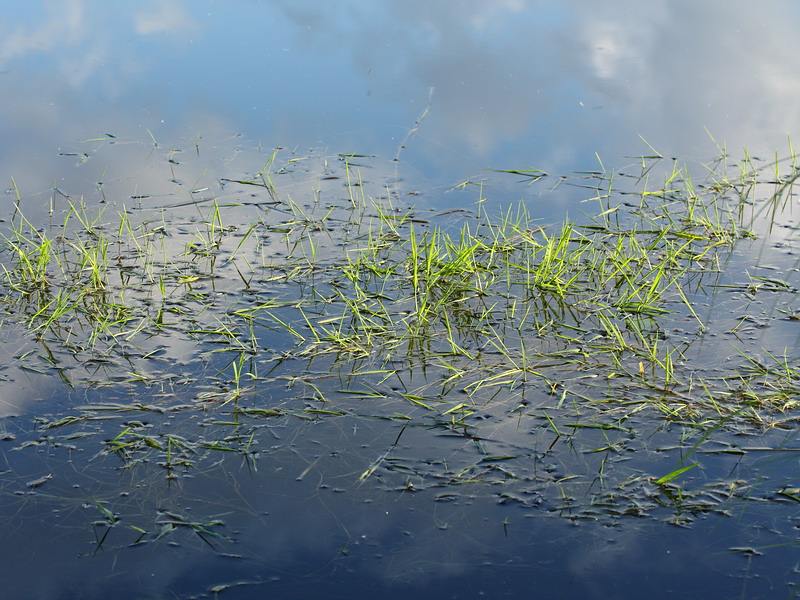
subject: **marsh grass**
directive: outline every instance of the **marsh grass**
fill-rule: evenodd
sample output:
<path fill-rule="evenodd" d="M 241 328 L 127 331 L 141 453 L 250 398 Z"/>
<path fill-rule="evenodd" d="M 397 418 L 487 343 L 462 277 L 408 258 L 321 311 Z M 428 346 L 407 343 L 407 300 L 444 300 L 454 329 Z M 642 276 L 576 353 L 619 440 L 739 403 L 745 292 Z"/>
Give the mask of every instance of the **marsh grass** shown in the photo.
<path fill-rule="evenodd" d="M 577 515 L 576 496 L 591 498 L 589 513 L 642 514 L 668 505 L 680 515 L 710 509 L 740 493 L 738 484 L 712 503 L 708 484 L 695 494 L 678 484 L 703 470 L 701 461 L 637 473 L 624 468 L 623 451 L 649 448 L 647 438 L 674 427 L 691 454 L 725 428 L 751 433 L 790 426 L 796 416 L 797 358 L 770 354 L 765 362 L 740 349 L 738 366 L 720 375 L 688 358 L 710 326 L 701 301 L 722 289 L 743 295 L 795 293 L 790 282 L 753 276 L 745 286 L 721 284 L 740 244 L 754 239 L 752 219 L 767 214 L 773 222 L 789 204 L 796 173 L 794 158 L 787 175 L 776 165 L 769 185 L 747 155 L 732 178 L 725 157 L 696 185 L 688 168 L 671 165 L 657 186 L 649 184 L 662 158 L 641 156 L 641 171 L 633 177 L 601 171 L 560 178 L 558 184 L 582 189 L 596 213 L 545 224 L 523 202 L 501 210 L 488 209 L 488 186 L 481 186 L 475 210 L 438 215 L 401 205 L 389 185 L 371 195 L 362 172 L 370 157 L 342 154 L 335 168 L 326 162 L 324 179 L 305 202 L 281 193 L 280 178 L 292 165 L 278 167 L 276 151 L 257 174 L 219 181 L 226 198 L 198 198 L 149 211 L 89 209 L 85 201 L 59 195 L 61 219 L 45 228 L 31 223 L 19 192 L 8 228 L 3 234 L 3 306 L 9 318 L 25 325 L 43 350 L 25 358 L 30 369 L 57 372 L 71 386 L 125 388 L 127 400 L 84 407 L 82 412 L 41 421 L 42 432 L 72 430 L 102 417 L 169 411 L 206 411 L 216 433 L 174 432 L 127 420 L 105 439 L 103 453 L 117 457 L 124 469 L 136 469 L 152 459 L 172 480 L 192 471 L 211 454 L 239 454 L 250 469 L 257 469 L 259 426 L 271 419 L 320 420 L 347 416 L 383 420 L 401 430 L 392 446 L 374 451 L 353 479 L 361 481 L 402 479 L 399 488 L 538 481 L 537 493 L 565 515 Z M 451 461 L 401 459 L 395 455 L 409 427 L 468 442 L 465 458 Z M 584 473 L 554 476 L 539 463 L 556 459 L 559 445 L 585 457 Z M 196 358 L 189 366 L 154 368 L 161 355 L 181 344 Z M 171 518 L 162 523 L 171 530 L 188 527 L 208 543 L 212 525 Z M 540 170 L 498 170 L 541 186 L 550 176 Z M 131 390 L 150 390 L 153 401 L 130 401 Z M 757 190 L 772 184 L 765 200 Z"/>

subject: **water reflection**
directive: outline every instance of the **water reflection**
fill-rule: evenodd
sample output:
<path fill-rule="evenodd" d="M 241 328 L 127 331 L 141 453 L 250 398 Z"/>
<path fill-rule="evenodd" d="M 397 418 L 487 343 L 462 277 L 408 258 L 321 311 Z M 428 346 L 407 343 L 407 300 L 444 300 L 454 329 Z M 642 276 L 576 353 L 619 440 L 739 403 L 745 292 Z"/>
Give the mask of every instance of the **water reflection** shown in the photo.
<path fill-rule="evenodd" d="M 468 178 L 485 181 L 489 206 L 525 198 L 539 217 L 561 221 L 559 206 L 595 193 L 558 184 L 557 174 L 639 163 L 622 155 L 652 152 L 639 135 L 667 156 L 707 158 L 718 151 L 704 129 L 734 150 L 744 145 L 771 155 L 797 127 L 796 6 L 779 0 L 760 4 L 758 17 L 740 0 L 723 12 L 708 3 L 555 3 L 522 1 L 439 3 L 183 2 L 138 4 L 76 1 L 16 3 L 0 28 L 0 132 L 5 138 L 0 175 L 9 191 L 2 217 L 15 213 L 16 186 L 24 214 L 37 226 L 62 220 L 69 202 L 135 214 L 138 222 L 167 224 L 175 237 L 163 236 L 162 257 L 180 257 L 194 231 L 185 224 L 206 222 L 211 201 L 230 204 L 224 215 L 239 226 L 258 216 L 270 194 L 235 181 L 261 172 L 274 147 L 285 146 L 279 193 L 305 208 L 347 198 L 340 152 L 376 154 L 362 160 L 365 196 L 427 206 L 471 206 L 481 197 L 475 188 L 443 193 Z M 360 475 L 396 442 L 400 426 L 365 409 L 309 422 L 279 414 L 279 425 L 258 422 L 258 470 L 246 455 L 204 455 L 199 468 L 169 480 L 174 468 L 158 454 L 126 463 L 102 449 L 117 436 L 158 445 L 170 431 L 187 431 L 216 442 L 213 411 L 198 401 L 206 385 L 225 398 L 228 362 L 185 330 L 136 346 L 149 359 L 122 363 L 160 385 L 119 384 L 120 372 L 61 355 L 56 370 L 33 338 L 8 330 L 2 348 L 5 380 L 0 415 L 35 413 L 55 420 L 77 407 L 102 401 L 143 402 L 143 413 L 101 413 L 62 435 L 32 431 L 31 420 L 5 420 L 3 483 L 9 527 L 3 548 L 12 577 L 4 584 L 11 597 L 105 597 L 113 593 L 211 595 L 212 586 L 245 583 L 223 591 L 231 599 L 312 589 L 305 597 L 372 595 L 430 597 L 520 594 L 534 585 L 545 595 L 601 598 L 690 593 L 730 597 L 771 597 L 791 579 L 797 523 L 792 512 L 796 438 L 781 432 L 762 438 L 770 458 L 742 460 L 737 448 L 703 446 L 703 464 L 691 474 L 687 496 L 662 494 L 648 478 L 671 471 L 699 435 L 688 425 L 640 420 L 641 436 L 632 441 L 620 430 L 589 430 L 573 445 L 558 441 L 539 414 L 517 418 L 497 403 L 486 410 L 478 430 L 495 434 L 484 443 L 500 457 L 524 445 L 532 450 L 507 469 L 537 470 L 532 482 L 506 481 L 502 459 L 487 467 L 470 436 L 441 436 L 432 421 L 405 435 L 395 463 L 358 484 Z M 733 337 L 749 350 L 797 348 L 792 306 L 796 283 L 794 229 L 785 223 L 771 242 L 740 246 L 720 284 L 762 288 L 702 307 L 702 320 L 711 332 L 685 352 L 681 365 L 725 366 Z M 486 168 L 539 167 L 557 175 L 532 186 L 500 183 Z M 320 399 L 275 385 L 253 402 L 303 410 Z M 241 280 L 231 263 L 192 290 L 209 296 L 239 288 Z M 756 278 L 773 268 L 786 271 L 787 287 L 776 291 L 741 273 L 759 255 Z M 579 479 L 580 506 L 562 510 L 555 481 Z M 496 479 L 439 486 L 443 472 L 467 470 Z M 588 512 L 590 493 L 621 502 L 625 512 Z M 284 251 L 271 229 L 259 249 L 267 262 Z M 735 498 L 706 483 L 721 481 L 740 494 L 739 476 L 758 483 Z M 204 539 L 179 519 L 194 519 L 226 537 Z M 287 348 L 269 329 L 262 340 L 271 360 Z M 303 365 L 283 364 L 282 378 L 309 372 Z M 600 494 L 591 478 L 603 470 L 610 483 Z M 40 577 L 43 546 L 55 572 Z M 16 361 L 23 354 L 38 371 L 23 371 Z M 385 418 L 398 402 L 394 396 L 380 408 Z M 765 218 L 755 229 L 765 237 L 771 230 Z M 129 547 L 140 533 L 146 530 L 145 544 Z M 535 408 L 554 399 L 536 394 Z M 52 416 L 29 403 L 46 402 Z M 113 359 L 131 350 L 120 342 Z M 733 516 L 717 515 L 721 503 Z"/>
<path fill-rule="evenodd" d="M 241 245 L 235 227 L 208 253 L 190 251 L 187 242 L 204 249 L 203 231 L 209 223 L 244 228 L 255 219 L 263 226 L 264 240 L 247 245 L 248 256 L 286 261 L 286 234 L 275 236 L 285 222 L 302 223 L 318 236 L 316 266 L 324 266 L 347 236 L 314 225 L 320 213 L 346 231 L 364 225 L 347 193 L 364 190 L 366 198 L 394 199 L 397 192 L 374 189 L 389 178 L 385 159 L 359 158 L 359 169 L 376 179 L 362 186 L 346 186 L 348 157 L 291 155 L 273 165 L 276 188 L 268 190 L 231 174 L 262 170 L 263 153 L 243 150 L 236 137 L 221 141 L 210 156 L 188 143 L 181 152 L 109 138 L 94 142 L 89 157 L 61 157 L 89 170 L 115 153 L 130 175 L 109 178 L 80 201 L 68 192 L 21 196 L 24 210 L 34 198 L 36 222 L 48 222 L 50 202 L 54 201 L 54 237 L 59 237 L 62 218 L 76 201 L 115 212 L 131 201 L 134 224 L 155 222 L 139 240 L 156 240 L 157 258 L 190 274 L 216 270 L 214 278 L 159 293 L 184 311 L 169 316 L 174 327 L 136 345 L 130 333 L 93 342 L 92 351 L 110 364 L 81 379 L 81 354 L 56 357 L 77 389 L 56 402 L 52 419 L 39 421 L 40 435 L 23 426 L 17 441 L 20 459 L 9 458 L 5 490 L 15 501 L 10 509 L 20 520 L 11 545 L 38 531 L 41 510 L 58 515 L 65 587 L 82 585 L 71 574 L 91 571 L 112 553 L 119 558 L 132 552 L 130 568 L 154 573 L 151 583 L 137 585 L 154 593 L 184 586 L 193 593 L 228 581 L 224 571 L 209 571 L 208 580 L 179 582 L 182 572 L 195 574 L 199 563 L 235 560 L 245 578 L 278 578 L 274 587 L 350 585 L 352 577 L 369 575 L 377 585 L 444 585 L 472 570 L 502 568 L 507 585 L 518 587 L 517 570 L 553 569 L 539 558 L 540 539 L 554 539 L 562 568 L 557 574 L 581 593 L 597 569 L 611 568 L 592 556 L 612 538 L 620 554 L 602 553 L 614 564 L 653 546 L 654 528 L 667 523 L 704 528 L 726 509 L 742 510 L 747 520 L 721 522 L 712 548 L 745 546 L 756 538 L 745 495 L 774 500 L 777 487 L 792 489 L 793 483 L 770 471 L 768 488 L 748 488 L 737 479 L 748 482 L 767 473 L 735 458 L 704 458 L 686 489 L 663 491 L 651 480 L 672 470 L 700 433 L 646 414 L 598 423 L 581 421 L 588 429 L 565 440 L 540 412 L 562 410 L 552 389 L 511 390 L 496 397 L 493 389 L 468 397 L 481 411 L 465 430 L 423 405 L 448 394 L 432 372 L 413 368 L 405 383 L 367 378 L 367 389 L 394 392 L 346 399 L 356 386 L 349 374 L 381 363 L 283 360 L 274 326 L 259 333 L 259 369 L 280 362 L 268 379 L 238 398 L 244 413 L 213 410 L 230 399 L 229 360 L 206 334 L 216 315 L 231 314 L 244 282 L 229 259 Z M 643 391 L 614 376 L 574 395 L 581 403 L 595 397 L 635 399 Z M 763 514 L 782 523 L 769 536 L 783 540 L 792 523 L 780 504 Z M 561 367 L 558 377 L 573 390 L 598 376 Z M 249 305 L 286 290 L 266 273 Z M 559 545 L 585 543 L 574 526 L 592 528 L 594 548 L 578 551 Z M 86 419 L 76 428 L 55 427 L 64 407 Z M 240 447 L 252 432 L 260 453 L 257 470 Z M 794 437 L 764 440 L 774 457 L 792 448 Z M 188 472 L 172 463 L 172 440 L 193 465 Z M 204 182 L 226 209 L 210 217 Z M 165 550 L 178 553 L 171 573 L 156 570 Z M 523 541 L 507 532 L 517 509 L 523 517 Z M 398 390 L 418 394 L 424 404 L 411 411 Z M 394 420 L 399 409 L 415 424 L 407 434 Z M 292 209 L 291 196 L 313 184 L 313 193 Z M 736 549 L 719 561 L 719 573 L 741 557 Z M 88 563 L 71 567 L 70 544 Z M 259 419 L 247 410 L 286 409 Z M 217 396 L 203 404 L 202 387 L 214 387 Z M 333 302 L 311 285 L 312 296 L 327 305 Z M 78 343 L 70 329 L 65 328 L 64 347 Z M 117 248 L 124 262 L 135 244 Z M 649 519 L 641 529 L 629 524 L 637 516 Z M 125 289 L 129 304 L 135 304 L 137 289 Z M 83 384 L 103 387 L 82 397 Z M 681 566 L 690 561 L 685 549 L 675 561 Z M 313 420 L 330 406 L 332 419 Z M 671 392 L 645 385 L 643 394 Z M 85 594 L 107 594 L 102 583 Z M 113 570 L 113 586 L 128 576 Z M 276 208 L 270 202 L 277 193 L 286 199 Z M 114 220 L 95 229 L 117 231 Z M 734 594 L 745 585 L 738 579 L 730 584 Z M 240 432 L 240 418 L 256 429 Z M 142 534 L 145 548 L 129 546 Z M 709 342 L 697 356 L 707 361 Z M 576 401 L 575 418 L 586 416 Z M 677 567 L 667 562 L 665 578 Z M 529 408 L 508 413 L 515 404 Z M 498 355 L 489 367 L 503 365 Z M 217 446 L 232 439 L 238 446 Z M 410 368 L 398 358 L 400 371 Z M 107 451 L 116 439 L 119 450 Z"/>
<path fill-rule="evenodd" d="M 218 458 L 171 484 L 157 466 L 142 463 L 115 476 L 98 470 L 98 465 L 112 466 L 116 457 L 95 455 L 78 440 L 73 448 L 55 447 L 45 453 L 15 453 L 11 464 L 18 478 L 4 483 L 18 493 L 7 497 L 13 516 L 5 532 L 6 568 L 16 575 L 5 582 L 8 597 L 101 598 L 111 593 L 122 599 L 178 594 L 182 597 L 213 597 L 212 588 L 225 588 L 224 597 L 249 598 L 302 592 L 312 598 L 356 596 L 377 590 L 391 599 L 414 594 L 422 598 L 447 597 L 515 596 L 532 585 L 548 596 L 591 598 L 632 598 L 643 594 L 715 594 L 730 597 L 767 598 L 786 591 L 778 579 L 750 575 L 786 573 L 794 566 L 792 552 L 780 552 L 781 544 L 792 544 L 797 521 L 789 505 L 779 511 L 757 502 L 734 505 L 730 516 L 707 515 L 688 530 L 645 521 L 605 522 L 555 519 L 542 510 L 497 503 L 493 490 L 465 485 L 448 500 L 436 500 L 437 488 L 415 492 L 392 491 L 371 482 L 355 487 L 351 484 L 371 446 L 384 446 L 396 434 L 382 422 L 344 418 L 307 424 L 287 420 L 271 428 L 272 448 L 262 447 L 257 471 L 237 457 Z M 200 523 L 223 522 L 207 528 L 225 537 L 200 537 L 187 528 L 167 529 L 173 515 Z M 41 578 L 41 549 L 29 541 L 37 538 L 47 546 L 47 561 L 59 567 Z M 32 490 L 22 482 L 44 471 L 59 473 L 51 480 Z M 118 519 L 109 530 L 98 503 Z M 140 536 L 133 526 L 148 530 L 144 545 L 129 546 Z"/>
<path fill-rule="evenodd" d="M 750 18 L 744 1 L 729 5 L 723 14 L 707 3 L 661 3 L 646 9 L 625 0 L 599 6 L 585 1 L 564 6 L 543 2 L 461 3 L 456 4 L 347 2 L 329 6 L 308 2 L 237 2 L 222 7 L 212 2 L 136 5 L 74 1 L 66 3 L 28 3 L 13 7 L 2 28 L 4 138 L 14 140 L 14 152 L 6 150 L 2 177 L 50 180 L 60 172 L 47 158 L 57 148 L 106 132 L 145 137 L 147 128 L 169 144 L 175 137 L 228 135 L 242 131 L 269 146 L 306 147 L 324 144 L 339 150 L 393 156 L 432 95 L 431 109 L 403 154 L 412 174 L 416 169 L 433 183 L 451 182 L 489 167 L 535 166 L 558 172 L 597 167 L 595 151 L 613 167 L 619 156 L 646 149 L 637 138 L 641 135 L 666 156 L 706 158 L 716 150 L 705 129 L 736 152 L 745 145 L 759 155 L 782 149 L 798 125 L 792 106 L 800 85 L 793 35 L 797 6 L 780 0 L 760 4 L 758 18 Z"/>
<path fill-rule="evenodd" d="M 262 431 L 257 471 L 239 457 L 210 456 L 180 480 L 170 483 L 160 465 L 144 462 L 114 474 L 117 457 L 97 455 L 97 444 L 75 440 L 68 445 L 9 454 L 3 488 L 13 518 L 7 530 L 7 567 L 18 575 L 5 582 L 9 594 L 56 598 L 79 594 L 87 598 L 103 598 L 113 591 L 122 598 L 175 593 L 193 597 L 216 586 L 249 583 L 229 592 L 236 598 L 252 598 L 268 592 L 291 594 L 307 589 L 311 597 L 339 597 L 356 590 L 380 588 L 391 598 L 412 592 L 427 599 L 444 589 L 463 597 L 501 590 L 517 593 L 533 582 L 550 593 L 586 597 L 629 597 L 629 584 L 656 593 L 659 589 L 740 595 L 747 589 L 755 597 L 768 597 L 776 588 L 771 578 L 728 577 L 753 559 L 752 574 L 790 572 L 793 553 L 769 548 L 792 542 L 795 520 L 790 505 L 740 502 L 728 505 L 730 516 L 698 516 L 690 530 L 630 517 L 617 520 L 559 519 L 547 508 L 498 502 L 498 488 L 465 485 L 442 495 L 443 487 L 402 492 L 375 478 L 358 487 L 352 484 L 366 463 L 396 437 L 396 428 L 377 420 L 327 419 L 310 425 L 286 420 Z M 188 528 L 165 529 L 165 514 L 205 524 L 223 537 L 206 536 L 214 551 Z M 30 539 L 47 540 L 49 565 L 58 565 L 47 578 L 37 577 L 39 548 Z M 420 452 L 442 457 L 442 444 L 421 448 L 422 435 L 401 453 Z M 99 503 L 118 519 L 110 529 L 97 507 Z M 192 423 L 176 419 L 169 428 L 180 436 Z M 56 476 L 33 490 L 27 483 L 50 473 Z M 143 546 L 129 546 L 141 535 L 132 526 L 148 532 Z M 106 424 L 98 435 L 109 438 L 115 430 Z M 752 556 L 728 548 L 755 547 Z M 729 471 L 733 457 L 720 470 Z"/>

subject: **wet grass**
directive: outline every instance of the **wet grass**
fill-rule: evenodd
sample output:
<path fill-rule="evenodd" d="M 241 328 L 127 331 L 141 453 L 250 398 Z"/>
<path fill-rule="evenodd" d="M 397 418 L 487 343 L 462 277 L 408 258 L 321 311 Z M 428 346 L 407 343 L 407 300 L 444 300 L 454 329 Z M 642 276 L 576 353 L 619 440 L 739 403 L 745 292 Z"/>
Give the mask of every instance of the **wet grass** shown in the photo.
<path fill-rule="evenodd" d="M 742 322 L 721 342 L 710 302 L 723 292 L 746 307 L 766 296 L 785 298 L 789 306 L 797 290 L 784 278 L 747 274 L 742 248 L 776 225 L 793 198 L 796 160 L 758 169 L 749 156 L 730 169 L 728 156 L 708 165 L 703 183 L 695 183 L 688 167 L 671 166 L 651 185 L 663 159 L 643 156 L 635 176 L 600 172 L 562 177 L 556 185 L 584 191 L 586 214 L 544 223 L 522 202 L 502 210 L 489 209 L 488 185 L 481 185 L 474 209 L 440 213 L 404 205 L 391 189 L 362 179 L 369 157 L 342 154 L 329 164 L 307 201 L 280 192 L 280 177 L 291 171 L 294 158 L 279 168 L 276 152 L 258 173 L 218 181 L 226 195 L 201 199 L 198 183 L 186 202 L 134 210 L 122 205 L 95 211 L 82 200 L 54 191 L 46 227 L 33 218 L 17 190 L 10 225 L 2 234 L 3 271 L 2 304 L 7 320 L 24 327 L 38 349 L 17 358 L 29 371 L 56 376 L 72 389 L 109 389 L 104 399 L 37 421 L 41 444 L 66 444 L 70 435 L 104 436 L 96 451 L 129 471 L 157 465 L 169 480 L 179 479 L 215 457 L 238 455 L 248 469 L 257 470 L 269 423 L 344 418 L 382 420 L 397 431 L 389 446 L 365 450 L 352 481 L 407 492 L 435 488 L 440 501 L 462 485 L 495 487 L 498 502 L 540 506 L 569 519 L 657 515 L 681 525 L 707 511 L 721 511 L 733 499 L 771 495 L 743 478 L 709 468 L 704 453 L 731 431 L 749 441 L 727 448 L 744 454 L 765 432 L 794 430 L 800 377 L 796 356 L 742 342 Z M 139 528 L 136 543 L 185 528 L 212 545 L 219 521 L 190 520 L 164 511 L 158 532 Z M 467 444 L 450 459 L 423 457 L 407 439 L 413 433 Z M 525 184 L 546 185 L 549 175 L 537 169 L 500 169 L 501 176 L 523 177 Z M 97 542 L 100 548 L 117 519 L 103 499 L 94 501 L 107 528 Z M 201 414 L 200 427 L 167 428 L 168 416 Z M 764 320 L 793 319 L 794 311 L 773 309 Z M 175 361 L 174 347 L 185 347 L 192 358 Z M 655 460 L 662 451 L 679 462 Z M 773 451 L 790 451 L 791 441 Z M 168 158 L 173 179 L 176 162 Z"/>

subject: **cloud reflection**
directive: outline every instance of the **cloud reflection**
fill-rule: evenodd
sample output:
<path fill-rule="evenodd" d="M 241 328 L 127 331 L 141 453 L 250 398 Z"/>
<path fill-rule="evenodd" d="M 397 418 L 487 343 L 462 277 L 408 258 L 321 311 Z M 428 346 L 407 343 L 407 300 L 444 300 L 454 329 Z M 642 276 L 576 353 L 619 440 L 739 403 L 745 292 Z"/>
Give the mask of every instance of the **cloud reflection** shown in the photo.
<path fill-rule="evenodd" d="M 399 3 L 353 0 L 332 4 L 303 1 L 231 3 L 223 17 L 212 3 L 153 3 L 146 6 L 92 8 L 81 0 L 48 4 L 37 18 L 4 23 L 0 52 L 10 68 L 24 75 L 15 95 L 32 101 L 45 95 L 51 103 L 66 102 L 60 123 L 76 118 L 62 87 L 70 88 L 89 121 L 118 120 L 152 127 L 152 116 L 171 117 L 176 134 L 186 136 L 190 115 L 206 114 L 227 120 L 255 139 L 280 135 L 275 144 L 341 143 L 368 146 L 389 157 L 422 110 L 430 88 L 435 89 L 431 111 L 411 142 L 417 164 L 439 174 L 456 166 L 464 170 L 532 164 L 558 171 L 580 168 L 598 152 L 609 162 L 637 151 L 640 134 L 665 154 L 706 158 L 715 151 L 705 129 L 735 150 L 747 145 L 759 153 L 783 148 L 786 136 L 798 130 L 800 118 L 792 108 L 800 87 L 800 72 L 794 67 L 800 44 L 791 31 L 798 8 L 783 0 L 762 3 L 755 18 L 741 0 L 721 11 L 704 3 L 654 2 L 644 7 L 622 0 L 598 5 L 584 0 L 566 5 L 543 1 L 431 3 L 420 0 Z M 45 55 L 53 66 L 41 80 L 23 58 Z M 196 38 L 180 57 L 173 54 L 176 40 L 186 42 Z"/>
<path fill-rule="evenodd" d="M 172 2 L 168 3 L 158 2 L 151 2 L 150 8 L 146 10 L 141 10 L 134 15 L 134 30 L 141 35 L 150 35 L 158 33 L 165 33 L 188 32 L 197 30 L 199 25 L 191 16 L 187 8 L 183 2 Z"/>
<path fill-rule="evenodd" d="M 48 2 L 41 18 L 32 19 L 32 24 L 15 24 L 14 19 L 7 19 L 2 29 L 3 33 L 0 43 L 0 56 L 6 59 L 15 58 L 33 52 L 46 52 L 58 47 L 72 46 L 84 40 L 87 36 L 89 26 L 85 0 L 67 0 L 63 2 L 53 1 Z"/>
<path fill-rule="evenodd" d="M 704 3 L 648 3 L 646 7 L 623 1 L 601 4 L 580 1 L 565 7 L 546 2 L 463 3 L 444 4 L 417 1 L 382 5 L 382 10 L 362 10 L 360 1 L 323 7 L 311 2 L 283 3 L 285 13 L 303 32 L 313 28 L 317 47 L 346 42 L 355 67 L 378 83 L 372 89 L 383 97 L 419 101 L 423 94 L 412 89 L 436 87 L 433 112 L 420 133 L 433 157 L 444 145 L 451 152 L 476 153 L 489 161 L 505 143 L 513 145 L 520 161 L 535 155 L 548 160 L 553 151 L 566 158 L 600 151 L 612 157 L 630 152 L 640 134 L 668 153 L 687 155 L 702 147 L 714 152 L 705 128 L 732 147 L 783 148 L 785 136 L 800 127 L 800 117 L 791 108 L 800 86 L 800 75 L 794 65 L 800 44 L 791 31 L 797 8 L 779 0 L 765 4 L 756 19 L 743 17 L 752 11 L 742 0 L 721 11 Z"/>

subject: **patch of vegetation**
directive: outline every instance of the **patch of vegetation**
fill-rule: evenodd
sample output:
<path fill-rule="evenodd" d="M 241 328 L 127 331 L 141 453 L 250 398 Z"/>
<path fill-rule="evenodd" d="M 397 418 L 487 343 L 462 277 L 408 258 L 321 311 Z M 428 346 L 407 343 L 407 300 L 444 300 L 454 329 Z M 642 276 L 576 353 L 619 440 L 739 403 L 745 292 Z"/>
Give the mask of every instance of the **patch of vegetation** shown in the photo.
<path fill-rule="evenodd" d="M 296 202 L 275 183 L 292 165 L 276 168 L 277 152 L 257 174 L 219 181 L 228 192 L 225 200 L 213 197 L 142 210 L 90 210 L 84 201 L 54 193 L 49 228 L 29 219 L 20 194 L 3 241 L 3 305 L 8 321 L 25 328 L 39 348 L 16 358 L 32 372 L 55 373 L 70 387 L 109 389 L 103 400 L 39 422 L 42 434 L 80 430 L 102 421 L 103 454 L 119 458 L 122 469 L 152 461 L 174 480 L 211 455 L 238 453 L 256 469 L 261 429 L 268 420 L 381 419 L 398 432 L 390 447 L 368 449 L 352 482 L 374 482 L 403 491 L 474 485 L 498 486 L 498 502 L 549 506 L 552 512 L 575 517 L 646 515 L 668 506 L 678 522 L 754 493 L 749 482 L 704 469 L 702 456 L 729 431 L 750 435 L 795 427 L 800 377 L 796 357 L 763 349 L 761 359 L 737 334 L 747 327 L 741 320 L 724 342 L 714 341 L 719 324 L 706 304 L 724 293 L 747 307 L 765 296 L 793 299 L 796 289 L 783 279 L 746 275 L 750 260 L 737 252 L 755 239 L 761 222 L 775 223 L 792 198 L 799 167 L 791 160 L 760 169 L 747 157 L 730 176 L 725 155 L 696 186 L 688 168 L 673 165 L 653 189 L 648 182 L 663 159 L 643 156 L 635 177 L 596 172 L 564 177 L 556 184 L 584 189 L 595 214 L 544 225 L 524 202 L 504 210 L 488 209 L 487 186 L 480 183 L 475 210 L 438 213 L 402 206 L 391 190 L 370 196 L 362 176 L 364 156 L 341 155 L 320 180 L 340 184 L 323 197 L 321 185 L 307 202 Z M 404 443 L 411 430 L 468 442 L 454 459 L 426 458 Z M 130 418 L 140 414 L 193 413 L 204 411 L 203 429 L 176 431 Z M 209 543 L 213 524 L 168 518 L 170 529 L 188 527 Z M 532 168 L 501 170 L 542 186 L 550 176 Z M 677 464 L 653 463 L 653 449 L 681 455 Z M 168 358 L 183 345 L 192 358 L 183 362 Z M 95 503 L 111 527 L 117 517 L 99 501 Z M 793 318 L 794 312 L 774 309 L 765 319 Z M 654 444 L 664 432 L 672 432 L 670 445 Z M 707 347 L 704 361 L 697 363 L 696 345 Z M 728 451 L 747 453 L 747 447 L 729 444 Z M 149 400 L 130 399 L 148 389 Z M 738 366 L 720 365 L 734 355 Z"/>

